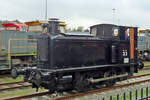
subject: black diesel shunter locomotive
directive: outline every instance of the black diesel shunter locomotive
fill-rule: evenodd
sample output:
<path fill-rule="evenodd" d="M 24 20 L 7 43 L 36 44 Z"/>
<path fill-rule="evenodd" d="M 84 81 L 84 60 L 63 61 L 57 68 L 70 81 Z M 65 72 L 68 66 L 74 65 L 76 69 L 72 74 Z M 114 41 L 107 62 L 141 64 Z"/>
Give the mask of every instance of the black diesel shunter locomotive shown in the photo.
<path fill-rule="evenodd" d="M 90 35 L 69 35 L 62 33 L 58 27 L 59 25 L 57 20 L 50 20 L 48 25 L 43 25 L 43 27 L 47 27 L 48 32 L 39 36 L 37 45 L 38 55 L 37 60 L 38 66 L 30 68 L 21 69 L 15 69 L 17 68 L 12 69 L 12 75 L 15 79 L 19 75 L 24 75 L 25 79 L 32 84 L 33 88 L 37 88 L 42 87 L 51 91 L 52 92 L 62 90 L 70 89 L 83 90 L 95 84 L 104 84 L 108 86 L 114 85 L 116 81 L 124 80 L 133 75 L 134 72 L 138 72 L 138 66 L 142 66 L 141 62 L 138 62 L 137 55 L 137 27 L 119 26 L 111 24 L 103 24 L 95 25 L 90 27 Z"/>

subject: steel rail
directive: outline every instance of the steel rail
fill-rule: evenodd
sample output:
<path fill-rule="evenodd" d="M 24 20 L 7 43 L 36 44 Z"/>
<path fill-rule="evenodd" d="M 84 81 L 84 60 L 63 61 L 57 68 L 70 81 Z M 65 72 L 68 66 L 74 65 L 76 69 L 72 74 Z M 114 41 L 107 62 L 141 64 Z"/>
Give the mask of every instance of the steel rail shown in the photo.
<path fill-rule="evenodd" d="M 21 85 L 21 86 L 9 87 L 5 88 L 1 88 L 0 91 L 13 90 L 13 89 L 24 88 L 31 87 L 33 85 Z"/>
<path fill-rule="evenodd" d="M 0 83 L 0 87 L 2 85 L 6 85 L 17 84 L 21 84 L 26 82 L 24 81 L 20 81 L 18 82 L 12 82 L 4 83 Z"/>
<path fill-rule="evenodd" d="M 146 66 L 148 67 L 144 67 L 143 69 L 140 70 L 149 70 L 150 68 L 150 66 Z"/>
<path fill-rule="evenodd" d="M 138 78 L 148 76 L 150 76 L 150 74 L 145 74 L 141 75 L 138 75 L 130 77 L 129 79 Z"/>

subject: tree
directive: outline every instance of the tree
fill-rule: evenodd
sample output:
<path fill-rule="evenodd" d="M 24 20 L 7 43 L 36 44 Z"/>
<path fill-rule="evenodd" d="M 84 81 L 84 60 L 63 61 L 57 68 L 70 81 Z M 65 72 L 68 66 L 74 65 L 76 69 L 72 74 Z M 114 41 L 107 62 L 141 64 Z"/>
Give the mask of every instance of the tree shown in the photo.
<path fill-rule="evenodd" d="M 85 29 L 84 32 L 89 32 L 89 29 Z"/>
<path fill-rule="evenodd" d="M 83 28 L 85 27 L 82 26 L 78 26 L 77 28 L 77 32 L 83 32 Z"/>

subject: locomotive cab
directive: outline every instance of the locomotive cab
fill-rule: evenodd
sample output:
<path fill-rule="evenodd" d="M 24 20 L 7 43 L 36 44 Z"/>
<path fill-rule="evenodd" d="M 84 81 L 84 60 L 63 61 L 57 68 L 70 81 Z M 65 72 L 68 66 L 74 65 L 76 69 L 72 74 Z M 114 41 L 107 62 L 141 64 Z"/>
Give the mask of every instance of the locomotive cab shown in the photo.
<path fill-rule="evenodd" d="M 91 26 L 90 29 L 90 31 L 91 29 L 90 34 L 94 34 L 93 35 L 102 39 L 120 39 L 118 38 L 119 36 L 119 27 L 117 25 L 109 24 L 99 24 L 97 25 Z"/>
<path fill-rule="evenodd" d="M 114 39 L 118 40 L 116 39 L 121 40 L 130 40 L 130 30 L 133 29 L 134 31 L 133 35 L 134 34 L 135 34 L 135 38 L 137 38 L 137 27 L 120 26 L 115 25 L 111 24 L 99 24 L 97 25 L 91 26 L 90 29 L 90 34 L 91 34 L 102 39 L 106 39 L 113 40 L 111 39 L 115 40 Z M 137 42 L 137 40 L 134 41 Z"/>
<path fill-rule="evenodd" d="M 134 62 L 138 61 L 137 60 L 137 49 L 136 51 L 137 45 L 137 27 L 120 26 L 115 25 L 111 24 L 100 24 L 92 26 L 90 28 L 90 31 L 91 29 L 90 34 L 96 35 L 95 36 L 105 40 L 112 41 L 111 48 L 110 46 L 111 50 L 111 57 L 112 63 L 118 63 L 117 59 L 122 56 L 127 57 L 122 60 L 123 61 L 127 63 Z M 114 41 L 121 41 L 119 42 L 115 43 L 112 42 Z M 122 47 L 120 46 L 123 45 L 123 44 L 126 46 Z M 120 42 L 124 42 L 122 44 L 120 43 Z"/>

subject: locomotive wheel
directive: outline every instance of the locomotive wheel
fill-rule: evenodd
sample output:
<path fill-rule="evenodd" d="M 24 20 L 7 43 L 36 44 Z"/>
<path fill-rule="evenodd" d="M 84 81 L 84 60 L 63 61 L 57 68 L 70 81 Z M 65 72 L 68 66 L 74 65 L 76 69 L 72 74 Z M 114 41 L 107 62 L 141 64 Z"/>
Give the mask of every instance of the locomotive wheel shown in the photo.
<path fill-rule="evenodd" d="M 108 71 L 104 73 L 104 78 L 107 77 L 111 77 L 117 75 L 115 70 L 110 70 L 112 71 Z M 109 80 L 103 83 L 107 86 L 105 87 L 111 87 L 116 83 L 116 79 L 112 79 L 110 80 Z"/>
<path fill-rule="evenodd" d="M 78 78 L 76 78 L 74 82 L 74 86 L 77 91 L 84 91 L 88 88 L 90 84 L 87 79 L 88 79 L 88 75 L 84 74 L 80 74 L 78 77 Z M 80 76 L 81 77 L 79 77 L 79 76 Z"/>

